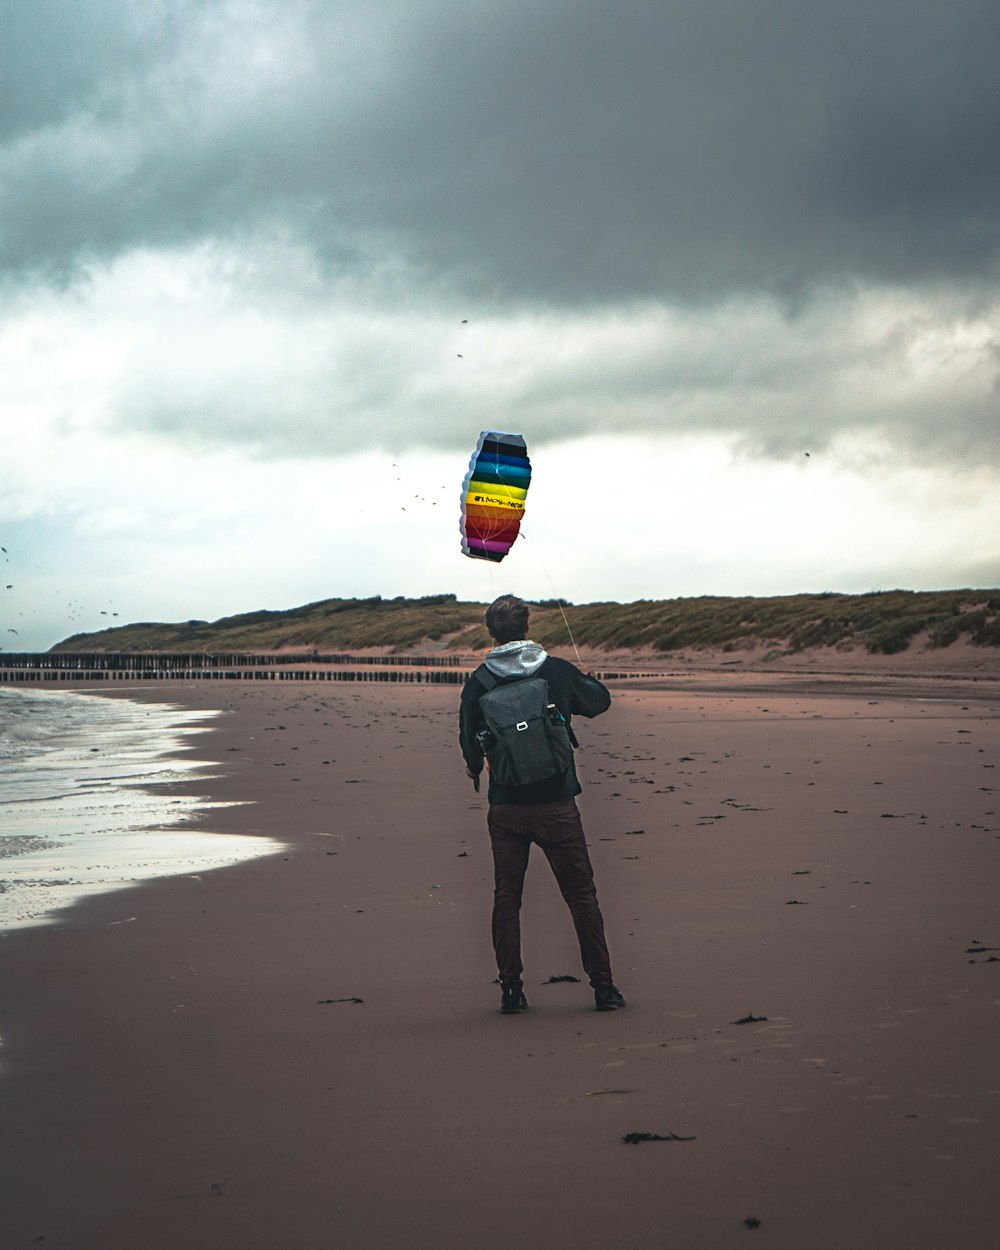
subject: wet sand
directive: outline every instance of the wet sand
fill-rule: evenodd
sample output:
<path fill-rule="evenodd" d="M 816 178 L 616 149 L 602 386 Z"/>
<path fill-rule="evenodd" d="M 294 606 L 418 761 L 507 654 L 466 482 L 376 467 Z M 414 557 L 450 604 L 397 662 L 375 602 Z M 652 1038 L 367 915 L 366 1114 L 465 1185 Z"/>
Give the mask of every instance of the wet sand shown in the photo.
<path fill-rule="evenodd" d="M 113 694 L 229 710 L 194 747 L 223 776 L 183 786 L 217 800 L 255 799 L 255 806 L 213 810 L 207 829 L 282 838 L 290 848 L 278 856 L 95 898 L 62 914 L 53 928 L 12 933 L 0 941 L 0 1083 L 4 1245 L 101 1250 L 439 1247 L 723 1247 L 766 1241 L 770 1247 L 986 1248 L 996 1241 L 994 1173 L 1000 1145 L 1000 912 L 1000 692 L 993 684 L 867 682 L 863 689 L 714 677 L 676 688 L 617 685 L 611 712 L 580 727 L 581 803 L 625 1011 L 595 1014 L 587 985 L 546 979 L 581 974 L 569 919 L 541 857 L 530 868 L 523 920 L 529 1014 L 501 1018 L 489 939 L 490 875 L 484 800 L 472 793 L 455 746 L 456 688 L 213 683 L 125 688 Z M 694 1139 L 622 1142 L 632 1132 Z"/>

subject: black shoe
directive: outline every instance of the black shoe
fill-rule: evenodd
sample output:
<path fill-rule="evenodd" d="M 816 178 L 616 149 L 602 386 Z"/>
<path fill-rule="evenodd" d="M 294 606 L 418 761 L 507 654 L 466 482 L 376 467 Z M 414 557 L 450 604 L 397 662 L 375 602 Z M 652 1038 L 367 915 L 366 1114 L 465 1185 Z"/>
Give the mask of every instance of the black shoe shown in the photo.
<path fill-rule="evenodd" d="M 620 990 L 612 984 L 607 985 L 599 985 L 594 987 L 595 999 L 595 1010 L 600 1011 L 612 1011 L 626 1006 L 626 1002 Z"/>
<path fill-rule="evenodd" d="M 513 983 L 502 988 L 501 1009 L 502 1014 L 516 1014 L 528 1009 L 529 1005 L 520 983 Z"/>

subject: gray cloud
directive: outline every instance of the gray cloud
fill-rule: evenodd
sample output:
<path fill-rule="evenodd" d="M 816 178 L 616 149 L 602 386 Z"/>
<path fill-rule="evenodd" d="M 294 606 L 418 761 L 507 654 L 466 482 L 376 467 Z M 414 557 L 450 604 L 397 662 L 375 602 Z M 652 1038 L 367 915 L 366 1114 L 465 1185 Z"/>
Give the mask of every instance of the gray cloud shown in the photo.
<path fill-rule="evenodd" d="M 7 142 L 23 134 L 58 125 L 81 110 L 89 110 L 121 86 L 122 77 L 150 72 L 174 47 L 179 22 L 182 26 L 192 6 L 184 0 L 173 0 L 169 7 L 161 0 L 146 0 L 142 6 L 127 0 L 10 0 L 4 6 L 3 38 L 0 42 L 0 141 Z"/>
<path fill-rule="evenodd" d="M 239 0 L 139 7 L 118 0 L 40 0 L 6 15 L 11 37 L 0 156 L 4 224 L 0 253 L 6 268 L 68 268 L 82 258 L 278 225 L 311 247 L 331 274 L 375 275 L 387 260 L 448 278 L 456 290 L 485 304 L 586 305 L 634 300 L 703 301 L 755 290 L 797 302 L 820 286 L 846 282 L 943 282 L 990 289 L 997 278 L 1000 86 L 992 54 L 1000 43 L 1000 8 L 974 0 L 889 0 L 885 3 L 766 0 L 717 4 L 514 0 L 507 5 L 434 2 L 324 5 L 312 0 Z"/>
<path fill-rule="evenodd" d="M 111 429 L 286 454 L 338 454 L 365 446 L 465 446 L 469 429 L 512 422 L 542 441 L 602 430 L 737 433 L 747 453 L 780 458 L 829 447 L 841 434 L 866 430 L 912 459 L 970 464 L 1000 460 L 997 395 L 1000 78 L 994 71 L 1000 7 L 978 1 L 726 0 L 710 5 L 640 0 L 463 0 L 185 0 L 14 0 L 0 61 L 0 288 L 28 293 L 68 284 L 57 341 L 92 323 L 112 342 L 129 341 L 118 375 L 94 386 L 92 371 L 65 389 L 63 422 L 73 423 L 81 406 Z M 191 291 L 170 302 L 175 267 Z"/>
<path fill-rule="evenodd" d="M 527 431 L 535 442 L 628 431 L 735 433 L 748 454 L 780 459 L 828 449 L 843 435 L 864 434 L 914 461 L 976 464 L 1000 462 L 1000 423 L 996 422 L 995 342 L 1000 335 L 1000 313 L 973 321 L 939 299 L 900 294 L 818 298 L 791 319 L 771 299 L 739 299 L 696 310 L 651 307 L 528 316 L 506 313 L 465 323 L 419 307 L 361 311 L 349 301 L 286 301 L 274 310 L 265 277 L 260 287 L 237 280 L 229 289 L 214 288 L 207 306 L 166 306 L 136 333 L 128 304 L 119 307 L 99 292 L 74 317 L 109 342 L 130 336 L 123 368 L 89 407 L 120 432 L 140 430 L 189 442 L 257 447 L 264 455 L 340 454 L 368 446 L 463 448 L 473 431 L 498 424 Z M 159 281 L 154 267 L 125 284 L 130 291 Z M 197 265 L 179 278 L 181 291 L 198 286 Z M 80 406 L 86 391 L 70 386 L 71 404 Z M 171 275 L 169 259 L 155 262 Z M 53 334 L 68 333 L 61 321 Z"/>

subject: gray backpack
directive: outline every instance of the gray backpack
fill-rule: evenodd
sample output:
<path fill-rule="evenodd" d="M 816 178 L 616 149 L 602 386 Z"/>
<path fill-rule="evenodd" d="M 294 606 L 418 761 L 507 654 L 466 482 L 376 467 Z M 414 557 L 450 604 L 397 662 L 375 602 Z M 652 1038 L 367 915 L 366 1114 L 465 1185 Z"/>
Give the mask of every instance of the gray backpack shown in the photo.
<path fill-rule="evenodd" d="M 485 723 L 477 738 L 490 764 L 491 776 L 498 785 L 515 787 L 531 785 L 565 773 L 571 766 L 575 738 L 561 713 L 551 701 L 547 682 L 541 677 L 530 677 L 511 682 L 502 683 L 483 665 L 474 674 L 487 691 L 479 698 L 479 708 Z"/>

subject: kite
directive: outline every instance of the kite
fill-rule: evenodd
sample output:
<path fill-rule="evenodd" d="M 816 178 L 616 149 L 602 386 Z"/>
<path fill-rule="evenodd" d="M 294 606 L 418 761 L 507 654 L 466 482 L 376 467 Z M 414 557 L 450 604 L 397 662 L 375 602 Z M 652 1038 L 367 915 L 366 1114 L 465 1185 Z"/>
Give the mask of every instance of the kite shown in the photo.
<path fill-rule="evenodd" d="M 499 562 L 506 556 L 518 535 L 531 475 L 531 468 L 524 438 L 520 435 L 485 430 L 480 436 L 462 487 L 461 533 L 463 554 L 473 558 Z"/>

